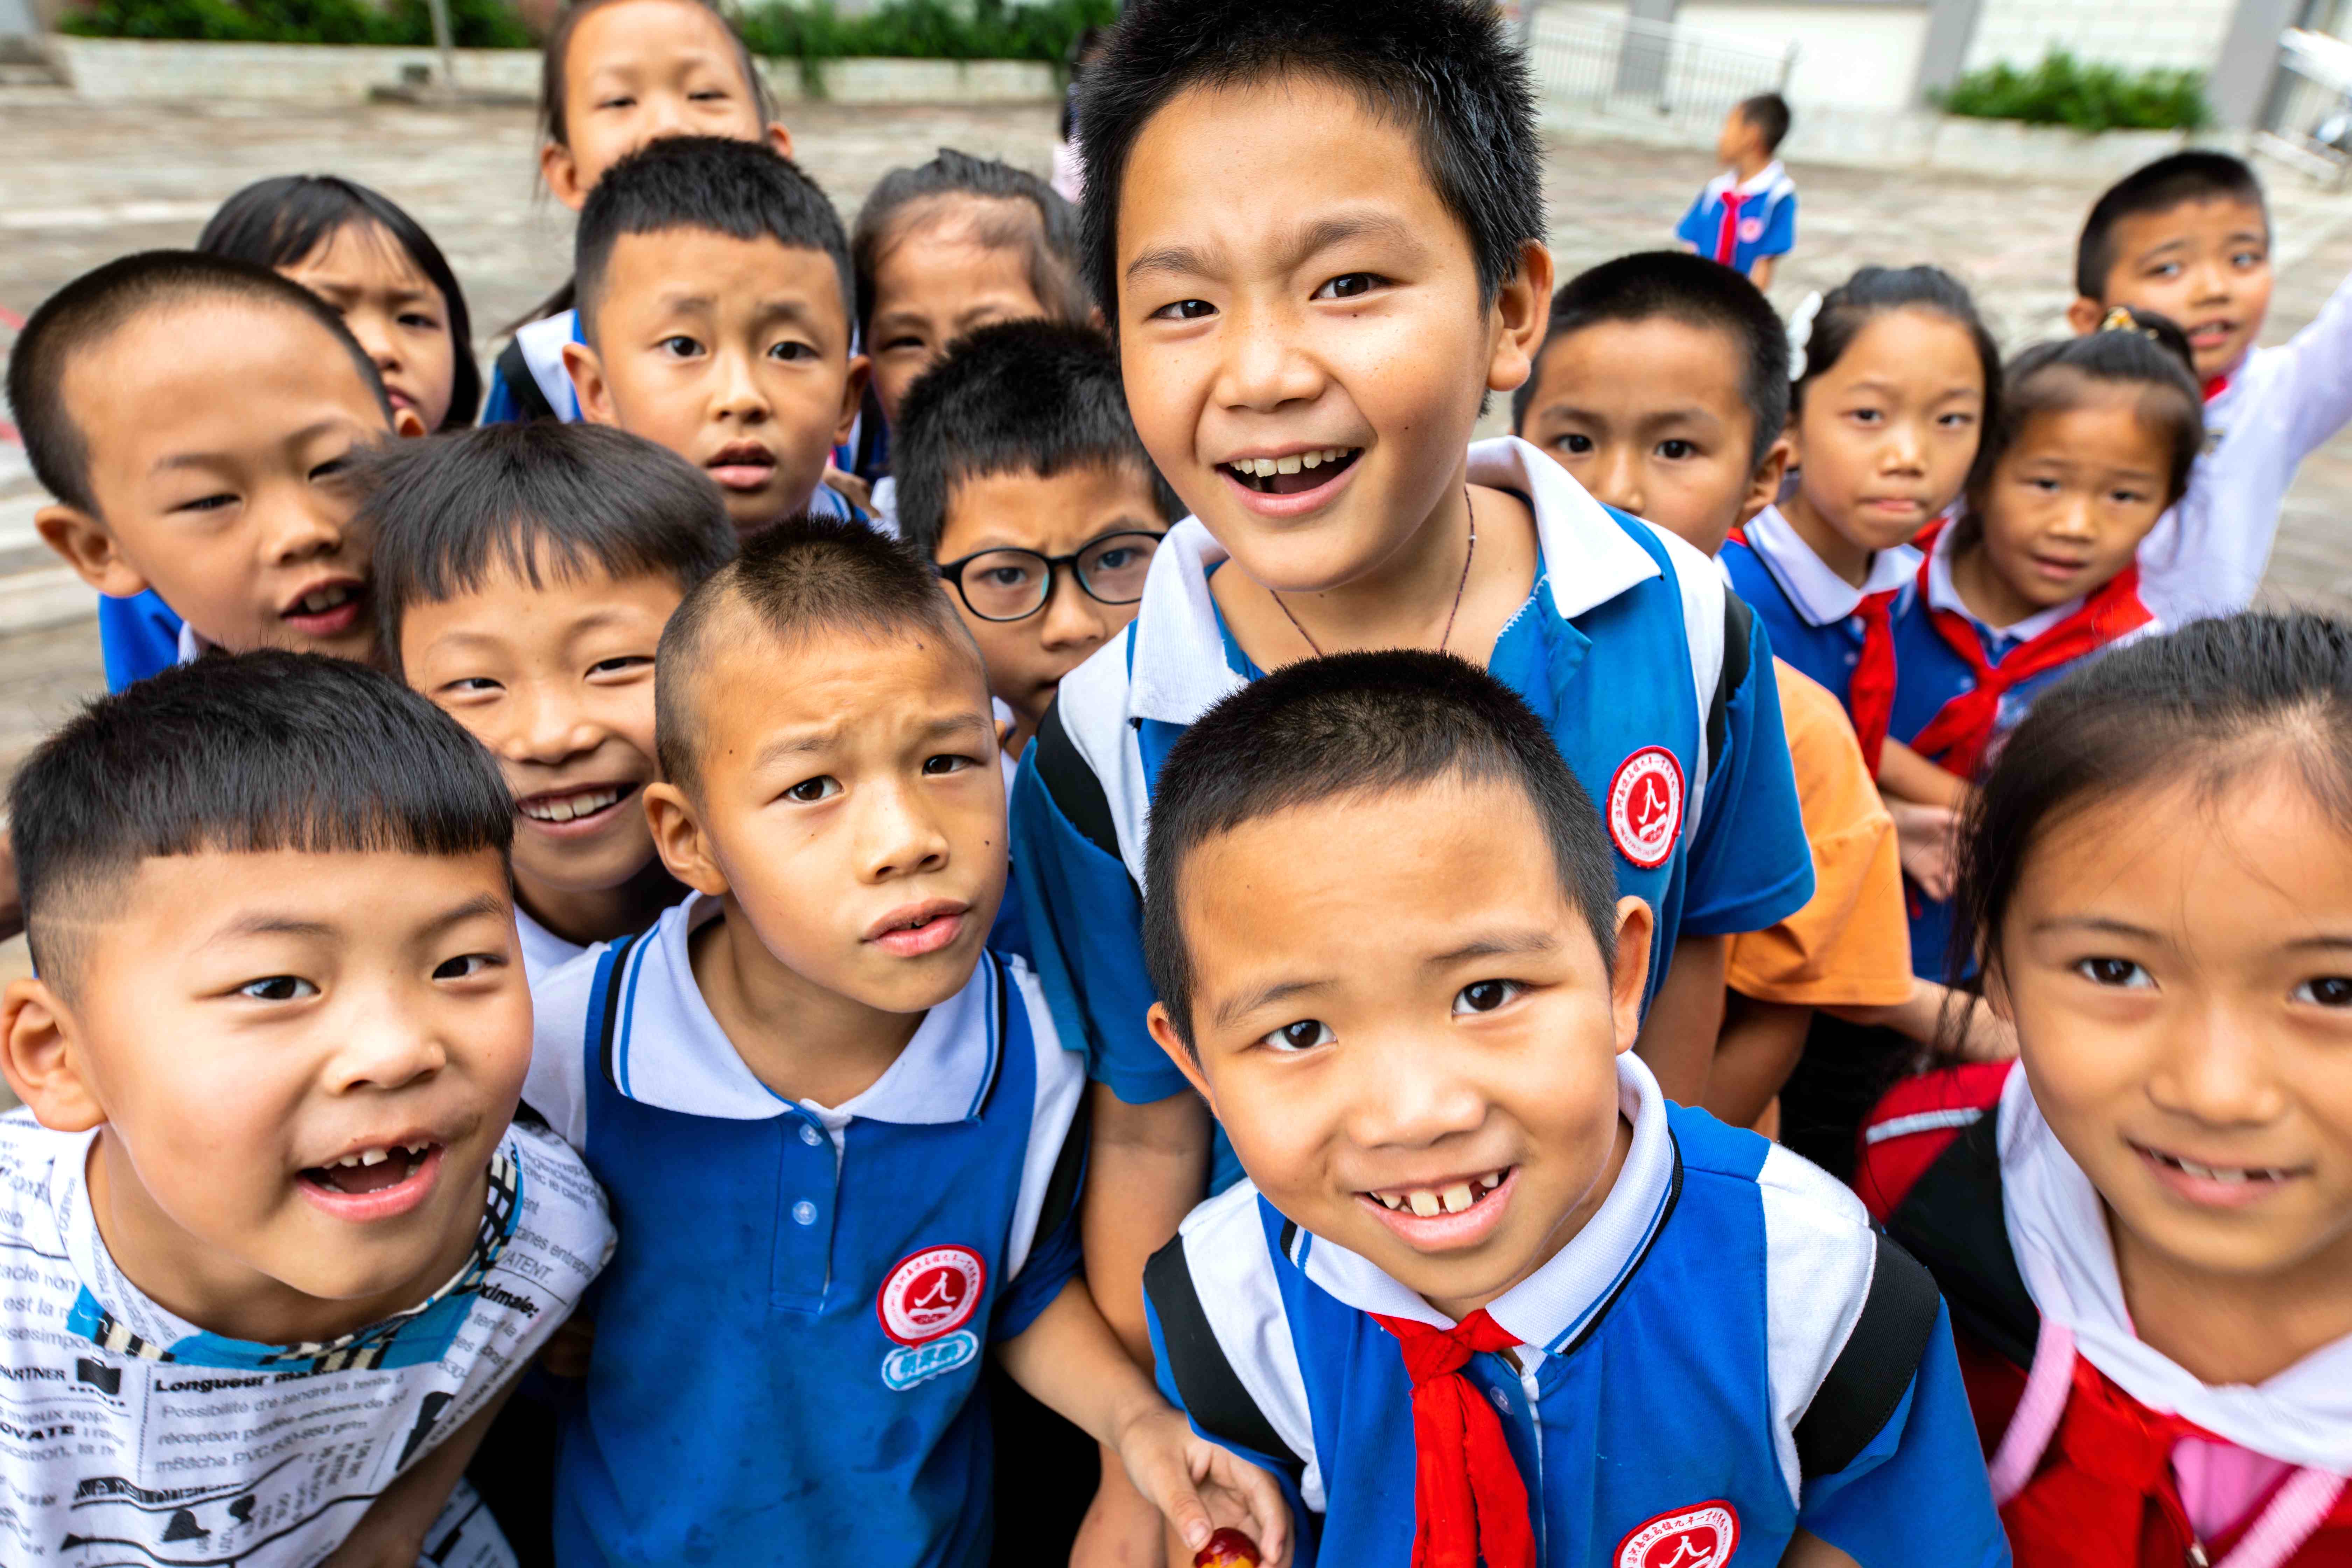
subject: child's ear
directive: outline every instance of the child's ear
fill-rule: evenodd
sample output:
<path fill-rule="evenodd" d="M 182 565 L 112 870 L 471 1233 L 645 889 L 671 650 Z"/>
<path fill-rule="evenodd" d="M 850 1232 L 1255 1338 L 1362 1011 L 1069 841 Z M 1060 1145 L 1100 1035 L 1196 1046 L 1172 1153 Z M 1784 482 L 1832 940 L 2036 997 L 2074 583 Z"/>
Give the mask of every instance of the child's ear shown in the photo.
<path fill-rule="evenodd" d="M 35 515 L 35 527 L 50 548 L 64 559 L 87 584 L 101 594 L 117 598 L 132 597 L 150 587 L 147 578 L 122 555 L 116 542 L 95 515 L 76 507 L 58 503 L 41 508 Z"/>
<path fill-rule="evenodd" d="M 845 384 L 841 413 L 833 435 L 833 445 L 839 446 L 848 442 L 862 408 L 863 397 L 870 374 L 870 358 L 860 353 L 850 357 Z"/>
<path fill-rule="evenodd" d="M 619 424 L 611 401 L 609 388 L 603 373 L 600 358 L 594 349 L 581 342 L 568 342 L 562 346 L 562 361 L 574 387 L 583 421 L 614 426 Z"/>
<path fill-rule="evenodd" d="M 395 437 L 402 439 L 420 437 L 429 433 L 419 414 L 412 407 L 399 406 L 394 411 L 393 430 Z"/>
<path fill-rule="evenodd" d="M 1616 901 L 1616 959 L 1611 973 L 1612 1005 L 1618 1053 L 1631 1049 L 1639 1036 L 1642 1019 L 1642 1004 L 1649 975 L 1654 918 L 1647 903 L 1639 897 L 1628 895 Z"/>
<path fill-rule="evenodd" d="M 37 977 L 12 982 L 0 995 L 0 1070 L 9 1086 L 45 1127 L 76 1133 L 98 1125 L 107 1118 L 79 1068 L 79 1053 L 70 1015 L 46 982 Z"/>
<path fill-rule="evenodd" d="M 583 207 L 588 189 L 581 183 L 576 161 L 569 148 L 551 140 L 541 148 L 540 163 L 542 180 L 558 201 L 576 214 Z"/>
<path fill-rule="evenodd" d="M 1155 1001 L 1147 1014 L 1147 1025 L 1152 1037 L 1178 1069 L 1209 1105 L 1213 1115 L 1215 1109 L 1214 1096 L 1192 1052 L 1185 1045 L 1164 1005 Z"/>
<path fill-rule="evenodd" d="M 2095 331 L 2107 313 L 2109 308 L 2098 300 L 2078 295 L 2068 306 L 2065 313 L 2068 325 L 2076 335 L 2085 335 Z"/>
<path fill-rule="evenodd" d="M 1498 288 L 1494 307 L 1496 322 L 1499 329 L 1493 350 L 1486 385 L 1495 392 L 1514 392 L 1528 380 L 1548 325 L 1554 271 L 1552 256 L 1544 244 L 1530 240 L 1521 247 L 1518 267 Z"/>
<path fill-rule="evenodd" d="M 718 897 L 729 891 L 729 883 L 713 853 L 694 804 L 684 791 L 670 784 L 658 781 L 646 785 L 645 807 L 654 844 L 668 872 L 682 883 L 705 895 Z"/>
<path fill-rule="evenodd" d="M 1777 500 L 1790 466 L 1793 449 L 1791 440 L 1785 434 L 1774 441 L 1753 473 L 1740 504 L 1738 525 L 1743 526 Z"/>
<path fill-rule="evenodd" d="M 789 159 L 793 157 L 794 145 L 792 133 L 782 121 L 772 121 L 766 125 L 765 134 L 768 144 L 781 156 Z"/>

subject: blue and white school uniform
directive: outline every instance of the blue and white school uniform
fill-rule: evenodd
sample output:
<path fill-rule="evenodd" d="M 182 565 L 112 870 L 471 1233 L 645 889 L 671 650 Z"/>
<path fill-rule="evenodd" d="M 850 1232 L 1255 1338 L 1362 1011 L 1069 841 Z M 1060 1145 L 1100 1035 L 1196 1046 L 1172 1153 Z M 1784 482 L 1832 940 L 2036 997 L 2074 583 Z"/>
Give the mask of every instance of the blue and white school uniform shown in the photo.
<path fill-rule="evenodd" d="M 1815 1166 L 1763 1139 L 1664 1101 L 1647 1068 L 1629 1054 L 1617 1058 L 1620 1103 L 1633 1137 L 1615 1184 L 1589 1223 L 1553 1258 L 1485 1309 L 1520 1347 L 1474 1356 L 1463 1373 L 1495 1407 L 1528 1492 L 1539 1563 L 1565 1568 L 1711 1568 L 1777 1562 L 1800 1527 L 1873 1568 L 1975 1567 L 2008 1563 L 1943 1306 L 1924 1269 L 1874 1234 L 1860 1201 Z M 1415 1450 L 1411 1387 L 1398 1342 L 1372 1314 L 1451 1328 L 1452 1321 L 1364 1258 L 1295 1226 L 1245 1184 L 1197 1208 L 1145 1273 L 1161 1385 L 1203 1435 L 1272 1469 L 1284 1482 L 1301 1521 L 1300 1567 L 1406 1568 L 1414 1552 Z"/>
<path fill-rule="evenodd" d="M 1861 613 L 1865 600 L 1901 594 L 1919 567 L 1920 552 L 1907 544 L 1874 553 L 1865 582 L 1856 588 L 1830 568 L 1796 531 L 1776 507 L 1768 506 L 1728 541 L 1719 557 L 1735 590 L 1748 603 L 1770 637 L 1772 653 L 1832 691 L 1851 710 L 1851 680 L 1864 647 L 1866 627 Z"/>
<path fill-rule="evenodd" d="M 556 418 L 568 424 L 581 418 L 576 391 L 562 357 L 566 343 L 583 342 L 576 308 L 526 323 L 514 332 L 512 353 L 501 355 L 492 373 L 490 385 L 478 423 L 484 425 L 523 421 L 532 416 L 527 401 L 509 382 L 508 374 L 519 358 L 539 396 Z"/>
<path fill-rule="evenodd" d="M 518 905 L 515 911 L 519 945 L 528 983 L 535 986 L 551 973 L 586 952 L 587 947 L 553 933 Z"/>
<path fill-rule="evenodd" d="M 152 588 L 127 598 L 100 595 L 98 599 L 98 619 L 108 692 L 116 693 L 184 659 L 180 657 L 184 623 Z"/>
<path fill-rule="evenodd" d="M 1675 538 L 1594 500 L 1568 473 L 1525 443 L 1507 437 L 1471 447 L 1468 480 L 1528 497 L 1539 539 L 1540 572 L 1526 603 L 1497 637 L 1487 667 L 1541 718 L 1610 828 L 1621 892 L 1641 895 L 1654 910 L 1653 985 L 1679 936 L 1727 934 L 1766 928 L 1804 904 L 1813 886 L 1766 640 L 1709 561 Z M 1138 619 L 1063 680 L 1013 795 L 1012 858 L 1025 897 L 1036 962 L 1066 1041 L 1088 1051 L 1090 1074 L 1130 1104 L 1181 1093 L 1187 1083 L 1148 1036 L 1143 1019 L 1152 998 L 1139 939 L 1146 813 L 1158 772 L 1177 738 L 1213 704 L 1261 675 L 1224 629 L 1207 581 L 1227 554 L 1196 518 L 1171 530 L 1151 562 Z M 1221 1158 L 1220 1181 L 1239 1174 Z"/>
<path fill-rule="evenodd" d="M 688 933 L 723 913 L 720 903 L 697 895 L 667 911 L 645 936 L 597 948 L 536 985 L 537 1038 L 526 1096 L 604 1182 L 622 1241 L 601 1284 L 593 1357 L 580 1410 L 566 1418 L 558 1460 L 555 1537 L 565 1568 L 612 1563 L 803 1563 L 822 1555 L 877 1568 L 984 1564 L 989 1553 L 992 1458 L 987 1413 L 978 1398 L 983 1348 L 1024 1331 L 1076 1272 L 1075 1205 L 1084 1141 L 1071 1135 L 1085 1081 L 1076 1057 L 1061 1048 L 1034 978 L 1017 960 L 985 955 L 964 990 L 929 1012 L 900 1056 L 870 1088 L 836 1108 L 782 1099 L 755 1078 L 709 1011 L 688 963 Z"/>
<path fill-rule="evenodd" d="M 1676 237 L 1703 256 L 1747 275 L 1759 260 L 1785 254 L 1793 247 L 1798 204 L 1795 186 L 1782 163 L 1776 159 L 1747 182 L 1727 169 L 1708 182 L 1677 226 Z"/>

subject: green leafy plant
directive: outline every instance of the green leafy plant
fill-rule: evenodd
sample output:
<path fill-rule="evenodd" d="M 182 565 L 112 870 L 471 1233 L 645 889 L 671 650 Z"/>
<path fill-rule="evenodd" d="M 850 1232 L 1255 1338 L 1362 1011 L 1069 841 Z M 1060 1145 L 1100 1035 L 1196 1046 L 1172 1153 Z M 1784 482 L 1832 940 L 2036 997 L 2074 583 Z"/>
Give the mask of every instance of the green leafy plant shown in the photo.
<path fill-rule="evenodd" d="M 825 60 L 861 57 L 974 59 L 1005 58 L 1062 61 L 1086 26 L 1109 25 L 1117 17 L 1117 0 L 1045 0 L 1039 4 L 1011 5 L 1003 0 L 888 0 L 868 13 L 843 16 L 826 0 L 803 5 L 779 1 L 745 10 L 739 21 L 745 38 L 758 56 L 803 61 L 804 77 L 808 67 Z"/>
<path fill-rule="evenodd" d="M 391 0 L 382 6 L 364 0 L 80 0 L 61 20 L 62 30 L 82 36 L 215 41 L 428 46 L 433 40 L 426 0 Z M 464 47 L 529 47 L 534 41 L 505 0 L 448 0 L 455 43 Z"/>
<path fill-rule="evenodd" d="M 2199 129 L 2210 121 L 2201 74 L 2191 70 L 2154 68 L 2132 73 L 2112 65 L 2083 64 L 2058 49 L 2027 71 L 2002 63 L 1963 76 L 1937 99 L 1941 107 L 1951 115 L 2070 126 L 2085 133 L 2121 129 L 2152 130 Z"/>

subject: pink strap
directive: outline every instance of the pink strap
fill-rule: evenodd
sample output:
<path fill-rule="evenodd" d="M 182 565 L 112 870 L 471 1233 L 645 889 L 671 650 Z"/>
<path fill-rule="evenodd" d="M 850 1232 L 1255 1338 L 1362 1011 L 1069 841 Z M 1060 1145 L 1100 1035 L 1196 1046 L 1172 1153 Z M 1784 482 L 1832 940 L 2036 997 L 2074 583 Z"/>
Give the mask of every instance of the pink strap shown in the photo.
<path fill-rule="evenodd" d="M 2071 1393 L 2074 1352 L 2071 1332 L 2046 1311 L 2042 1316 L 2036 1346 L 2025 1389 L 1988 1469 L 1995 1507 L 2004 1507 L 2029 1482 L 2054 1434 Z"/>
<path fill-rule="evenodd" d="M 2221 1563 L 2219 1568 L 2282 1568 L 2328 1517 L 2347 1485 L 2346 1478 L 2310 1468 L 2302 1468 L 2282 1484 L 2262 1514 Z"/>

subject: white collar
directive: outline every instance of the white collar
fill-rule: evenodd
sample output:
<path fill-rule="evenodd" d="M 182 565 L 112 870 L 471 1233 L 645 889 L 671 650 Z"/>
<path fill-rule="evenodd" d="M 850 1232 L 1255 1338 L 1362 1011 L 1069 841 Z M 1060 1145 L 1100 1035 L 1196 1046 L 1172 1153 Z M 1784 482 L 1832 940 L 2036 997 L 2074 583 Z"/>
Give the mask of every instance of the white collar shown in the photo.
<path fill-rule="evenodd" d="M 1855 588 L 1827 566 L 1774 505 L 1767 505 L 1742 531 L 1749 546 L 1810 626 L 1821 626 L 1843 621 L 1853 616 L 1864 596 L 1903 587 L 1915 575 L 1921 559 L 1919 551 L 1907 544 L 1874 552 L 1864 584 Z"/>
<path fill-rule="evenodd" d="M 1528 1348 L 1560 1354 L 1614 1298 L 1663 1222 L 1675 1188 L 1678 1163 L 1663 1096 L 1646 1066 L 1628 1051 L 1615 1058 L 1620 1110 L 1633 1124 L 1632 1144 L 1611 1192 L 1582 1229 L 1535 1273 L 1504 1293 L 1486 1308 L 1490 1318 Z M 1291 1258 L 1319 1288 L 1359 1310 L 1450 1328 L 1454 1321 L 1360 1255 L 1300 1230 L 1291 1243 Z"/>
<path fill-rule="evenodd" d="M 783 1115 L 788 1103 L 757 1079 L 712 1015 L 690 969 L 689 933 L 723 913 L 720 902 L 696 893 L 666 911 L 629 954 L 624 1016 L 618 1024 L 611 1068 L 620 1092 L 633 1100 L 684 1114 L 741 1121 Z M 804 1100 L 798 1104 L 836 1131 L 853 1119 L 932 1125 L 977 1117 L 995 1076 L 1002 1047 L 998 1030 L 999 979 L 993 961 L 982 960 L 960 993 L 929 1011 L 908 1045 L 873 1084 L 836 1108 Z"/>
<path fill-rule="evenodd" d="M 176 641 L 175 665 L 192 664 L 202 655 L 205 646 L 190 624 L 183 620 L 178 632 Z"/>
<path fill-rule="evenodd" d="M 1227 666 L 1223 635 L 1208 584 L 1208 571 L 1230 555 L 1196 518 L 1188 517 L 1169 532 L 1150 565 L 1141 606 L 1131 633 L 1130 713 L 1137 717 L 1188 725 L 1245 681 Z M 1570 620 L 1661 574 L 1657 562 L 1562 468 L 1517 437 L 1505 437 L 1473 444 L 1468 451 L 1468 483 L 1517 490 L 1530 499 L 1543 572 L 1559 617 Z"/>
<path fill-rule="evenodd" d="M 2023 642 L 2043 634 L 2082 607 L 2084 601 L 2080 595 L 2001 628 L 1988 626 L 1961 600 L 1952 581 L 1950 563 L 1955 525 L 1948 523 L 1939 531 L 1927 558 L 1927 598 L 1931 608 L 1958 614 L 1996 637 L 2010 642 Z"/>
<path fill-rule="evenodd" d="M 2207 1385 L 2137 1338 L 2130 1323 L 2103 1203 L 2091 1182 L 2060 1143 L 2037 1109 L 2024 1070 L 2008 1076 L 1998 1113 L 2005 1226 L 2021 1275 L 2039 1310 L 2071 1331 L 2078 1352 L 2144 1406 L 2184 1416 L 2231 1442 L 2273 1458 L 2339 1475 L 2352 1474 L 2352 1336 L 2326 1345 L 2260 1385 Z"/>
<path fill-rule="evenodd" d="M 1787 176 L 1783 163 L 1776 157 L 1755 175 L 1744 182 L 1738 180 L 1735 171 L 1727 169 L 1719 173 L 1708 184 L 1709 193 L 1717 197 L 1735 191 L 1745 196 L 1767 192 Z"/>

